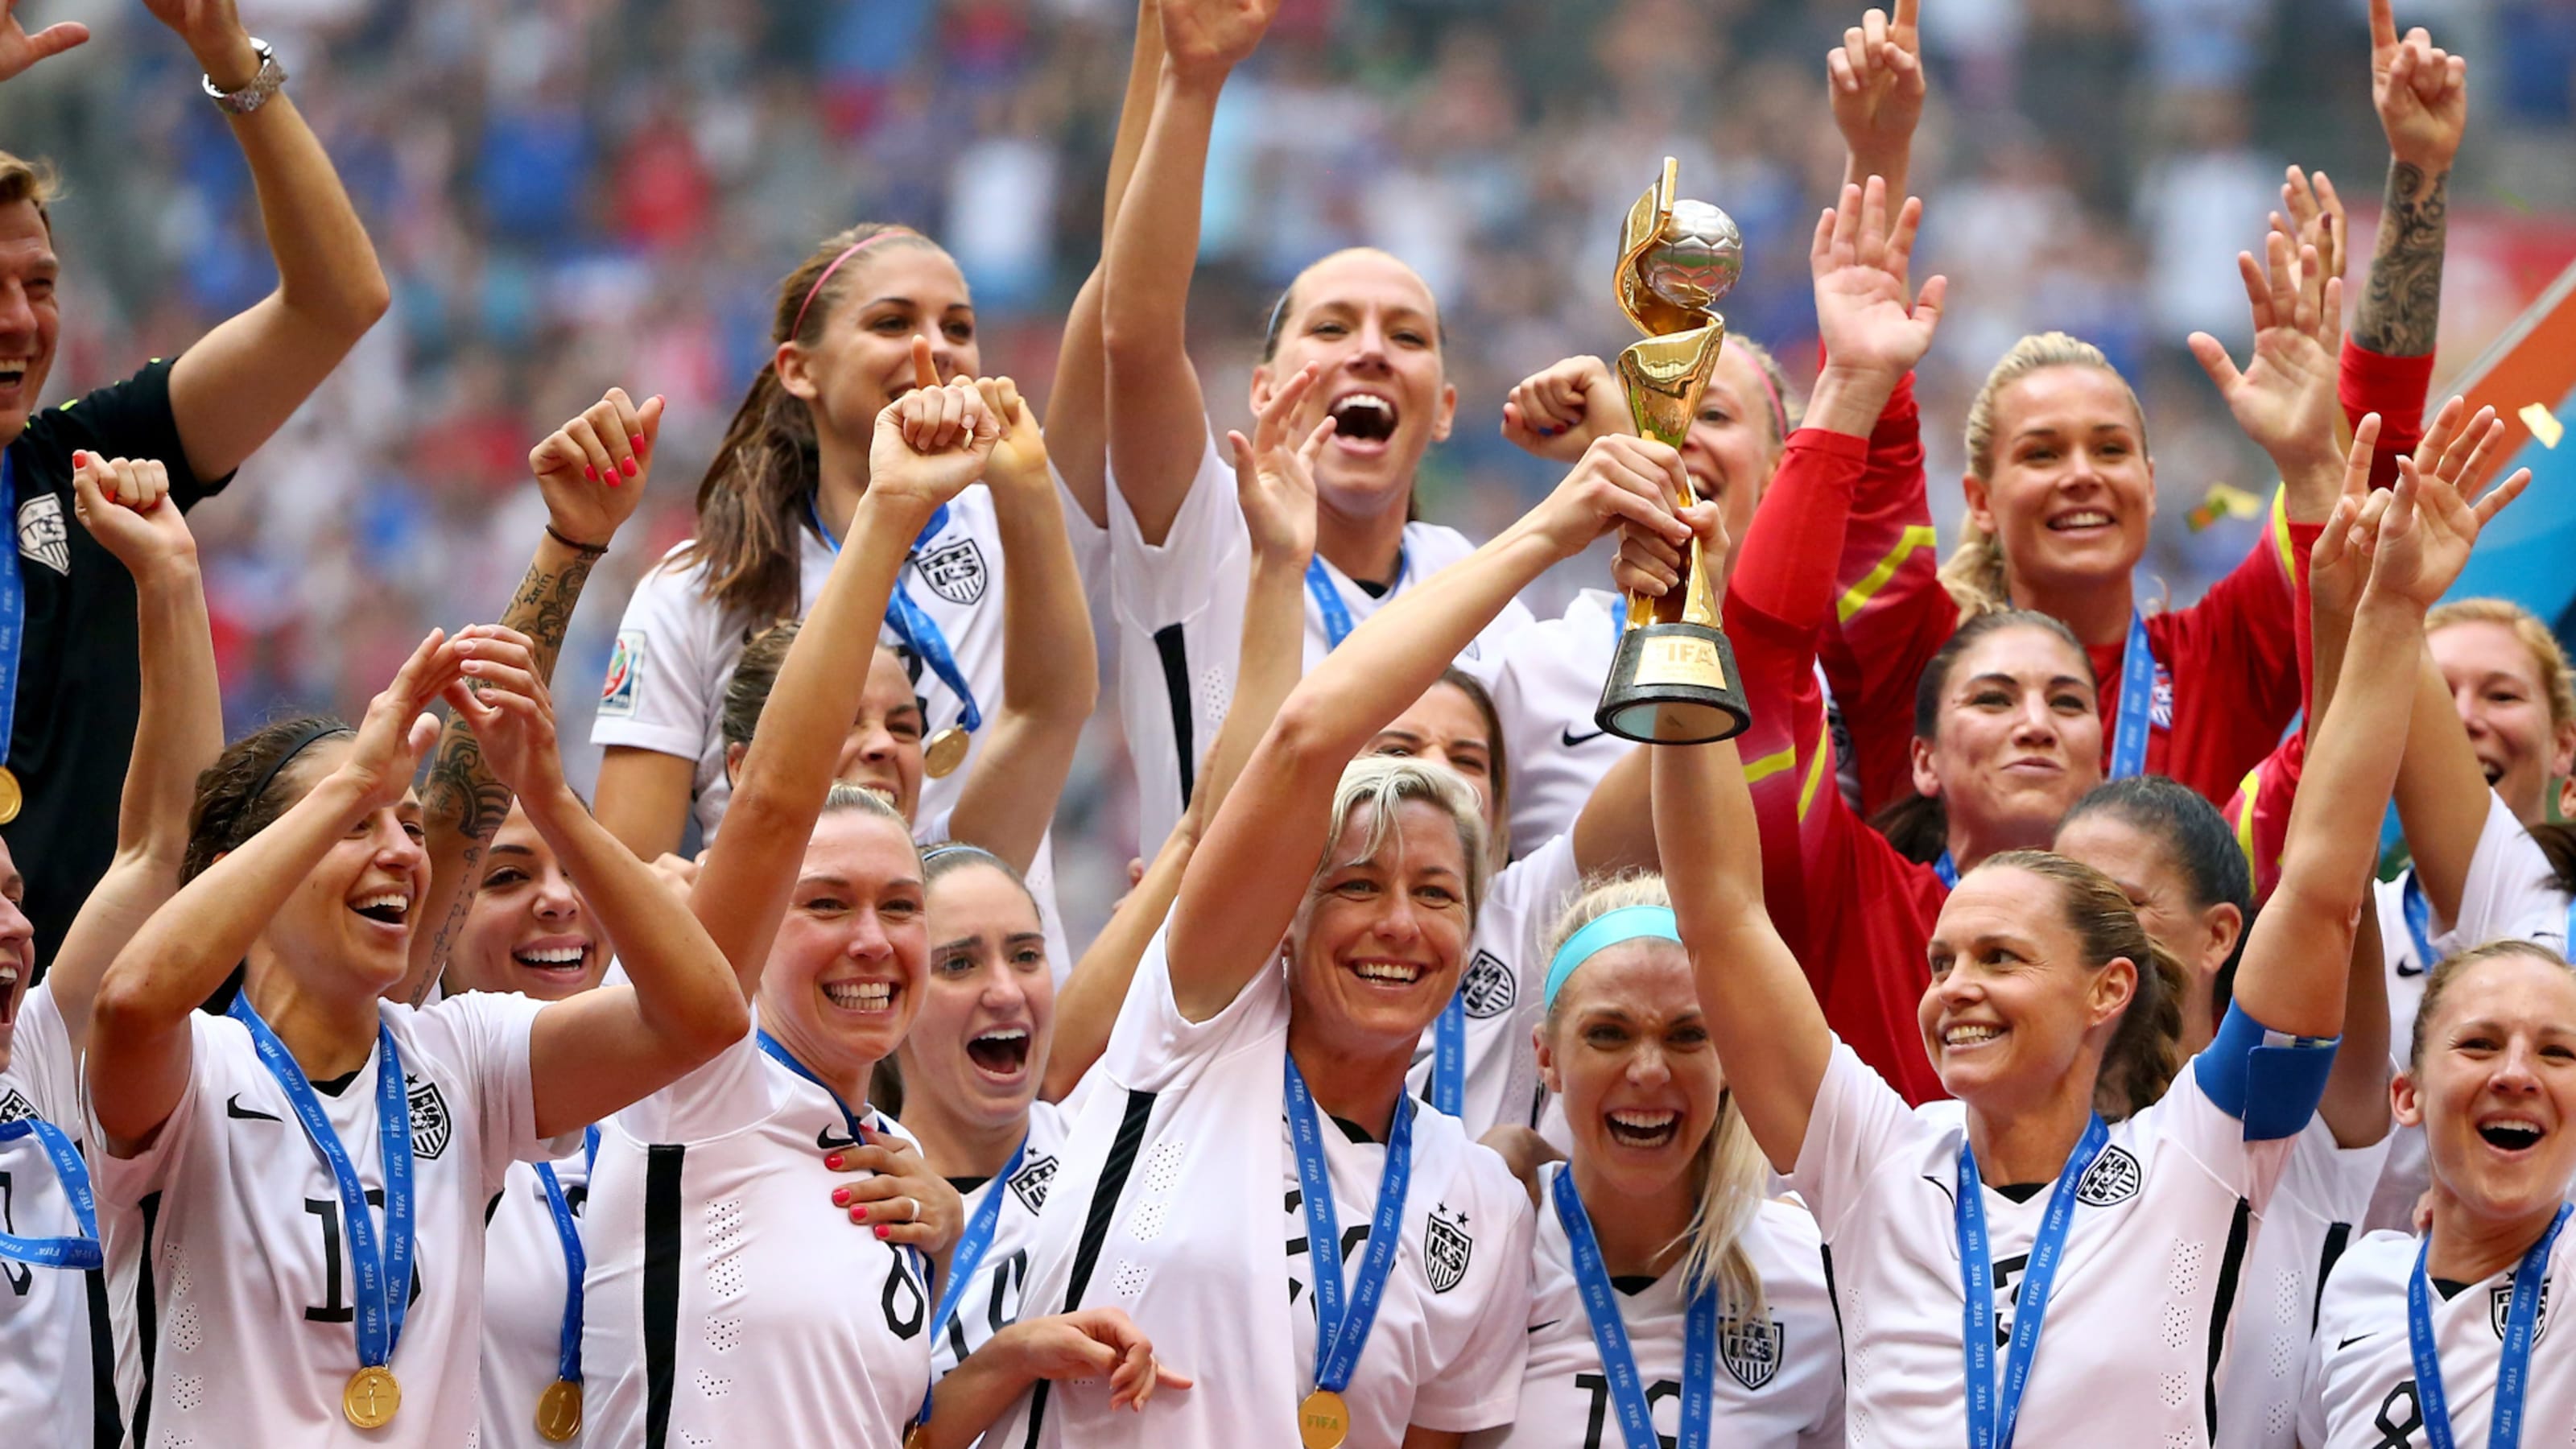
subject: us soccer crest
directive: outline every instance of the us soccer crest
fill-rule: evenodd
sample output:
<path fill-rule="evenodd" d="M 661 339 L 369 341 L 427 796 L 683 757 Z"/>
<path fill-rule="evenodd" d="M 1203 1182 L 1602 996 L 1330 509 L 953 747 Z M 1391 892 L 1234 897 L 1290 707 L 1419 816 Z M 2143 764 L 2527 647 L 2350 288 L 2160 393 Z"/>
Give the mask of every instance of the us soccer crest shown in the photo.
<path fill-rule="evenodd" d="M 1455 1288 L 1463 1281 L 1471 1261 L 1473 1241 L 1465 1230 L 1467 1219 L 1464 1213 L 1451 1214 L 1443 1204 L 1434 1210 L 1427 1220 L 1424 1244 L 1425 1275 L 1435 1293 L 1444 1294 Z"/>
<path fill-rule="evenodd" d="M 1749 1391 L 1759 1391 L 1775 1377 L 1784 1356 L 1785 1329 L 1767 1316 L 1749 1320 L 1731 1316 L 1721 1321 L 1719 1335 L 1720 1358 L 1728 1370 Z"/>
<path fill-rule="evenodd" d="M 983 598 L 988 582 L 987 566 L 978 545 L 972 537 L 966 537 L 918 555 L 914 562 L 916 568 L 930 588 L 942 598 L 959 605 L 971 605 Z"/>
<path fill-rule="evenodd" d="M 1511 1008 L 1516 998 L 1516 984 L 1511 970 L 1488 950 L 1479 949 L 1464 972 L 1458 989 L 1466 1014 L 1473 1019 L 1486 1020 L 1500 1016 Z"/>
<path fill-rule="evenodd" d="M 19 510 L 16 519 L 20 553 L 24 557 L 43 564 L 59 574 L 67 576 L 69 571 L 69 550 L 68 535 L 59 494 L 48 492 L 31 497 Z"/>
<path fill-rule="evenodd" d="M 1035 1215 L 1041 1212 L 1050 1186 L 1058 1167 L 1057 1159 L 1050 1155 L 1031 1161 L 1007 1183 L 1010 1189 L 1030 1214 Z"/>
<path fill-rule="evenodd" d="M 440 1156 L 451 1139 L 453 1126 L 452 1118 L 440 1089 L 436 1083 L 407 1077 L 409 1114 L 414 1154 L 418 1157 L 434 1159 Z"/>
<path fill-rule="evenodd" d="M 36 1118 L 40 1115 L 29 1100 L 15 1088 L 10 1088 L 4 1096 L 0 1096 L 0 1125 Z"/>
<path fill-rule="evenodd" d="M 2087 1206 L 2107 1207 L 2134 1197 L 2142 1186 L 2142 1172 L 2136 1157 L 2118 1145 L 2106 1148 L 2085 1173 L 2078 1186 L 2077 1201 Z"/>
<path fill-rule="evenodd" d="M 2509 1280 L 2489 1289 L 2491 1326 L 2500 1341 L 2504 1338 L 2510 1317 L 2513 1283 Z M 2535 1319 L 2533 1339 L 2536 1343 L 2545 1333 L 2549 1320 L 2550 1284 L 2545 1278 L 2541 1286 Z M 0 1121 L 6 1121 L 5 1104 L 0 1104 Z"/>

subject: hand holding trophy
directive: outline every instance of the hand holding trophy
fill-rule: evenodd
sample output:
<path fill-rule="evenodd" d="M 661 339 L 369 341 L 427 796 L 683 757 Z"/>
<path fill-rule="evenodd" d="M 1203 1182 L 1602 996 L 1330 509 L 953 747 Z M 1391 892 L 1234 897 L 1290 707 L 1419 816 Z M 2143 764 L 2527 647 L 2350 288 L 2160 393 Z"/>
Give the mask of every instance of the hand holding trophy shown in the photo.
<path fill-rule="evenodd" d="M 1638 199 L 1626 218 L 1615 287 L 1620 307 L 1646 337 L 1620 354 L 1617 367 L 1638 432 L 1679 449 L 1687 437 L 1724 339 L 1724 323 L 1713 304 L 1734 286 L 1741 268 L 1741 239 L 1732 219 L 1708 203 L 1677 198 L 1677 161 L 1666 157 L 1658 183 Z M 1658 599 L 1630 593 L 1616 656 L 1594 720 L 1602 729 L 1628 740 L 1677 744 L 1707 743 L 1732 738 L 1750 726 L 1750 714 L 1735 675 L 1732 651 L 1721 631 L 1712 572 L 1695 541 L 1684 561 L 1681 583 Z M 1676 508 L 1697 502 L 1684 480 Z"/>

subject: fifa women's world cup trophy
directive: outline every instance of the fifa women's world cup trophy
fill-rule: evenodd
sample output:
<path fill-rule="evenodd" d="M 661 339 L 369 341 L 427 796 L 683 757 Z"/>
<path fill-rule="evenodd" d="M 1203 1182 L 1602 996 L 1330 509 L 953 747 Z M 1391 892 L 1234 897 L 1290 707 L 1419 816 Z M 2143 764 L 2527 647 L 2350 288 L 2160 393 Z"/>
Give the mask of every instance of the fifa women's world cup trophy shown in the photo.
<path fill-rule="evenodd" d="M 1659 181 L 1638 200 L 1626 217 L 1615 287 L 1619 306 L 1646 337 L 1620 354 L 1618 369 L 1638 432 L 1679 449 L 1684 443 L 1724 340 L 1725 327 L 1713 304 L 1733 287 L 1741 270 L 1741 238 L 1726 213 L 1705 202 L 1677 198 L 1677 161 L 1666 157 Z M 1695 541 L 1683 566 L 1681 583 L 1656 600 L 1631 594 L 1615 660 L 1596 713 L 1596 724 L 1612 734 L 1638 742 L 1703 743 L 1732 738 L 1750 726 L 1749 712 L 1735 675 L 1732 651 L 1721 631 L 1713 581 Z M 1696 502 L 1686 485 L 1676 505 Z"/>

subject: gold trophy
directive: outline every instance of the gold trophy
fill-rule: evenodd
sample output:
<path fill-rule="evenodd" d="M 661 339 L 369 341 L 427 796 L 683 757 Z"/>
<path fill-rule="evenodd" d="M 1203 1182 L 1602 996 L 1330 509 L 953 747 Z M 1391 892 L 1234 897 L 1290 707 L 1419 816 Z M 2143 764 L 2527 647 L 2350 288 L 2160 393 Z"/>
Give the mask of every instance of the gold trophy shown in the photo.
<path fill-rule="evenodd" d="M 1679 449 L 1685 441 L 1724 340 L 1724 322 L 1712 305 L 1735 285 L 1741 266 L 1741 235 L 1727 214 L 1704 202 L 1677 198 L 1677 161 L 1667 157 L 1657 184 L 1642 195 L 1626 217 L 1615 287 L 1619 306 L 1646 337 L 1620 354 L 1618 369 L 1638 432 Z M 1594 721 L 1601 729 L 1632 741 L 1690 745 L 1730 739 L 1748 728 L 1751 717 L 1735 677 L 1732 649 L 1723 635 L 1712 581 L 1696 540 L 1690 546 L 1679 585 L 1656 600 L 1629 594 L 1625 624 Z M 1697 501 L 1685 482 L 1676 506 Z"/>

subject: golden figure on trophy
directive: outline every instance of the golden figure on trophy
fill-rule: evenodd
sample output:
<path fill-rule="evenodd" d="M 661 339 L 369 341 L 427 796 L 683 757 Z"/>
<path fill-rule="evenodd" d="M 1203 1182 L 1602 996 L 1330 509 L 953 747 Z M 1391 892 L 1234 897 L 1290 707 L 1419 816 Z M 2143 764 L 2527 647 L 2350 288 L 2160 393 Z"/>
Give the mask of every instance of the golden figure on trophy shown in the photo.
<path fill-rule="evenodd" d="M 1677 198 L 1677 161 L 1667 157 L 1658 182 L 1639 198 L 1626 217 L 1615 287 L 1620 307 L 1646 337 L 1621 353 L 1617 367 L 1639 433 L 1679 449 L 1687 437 L 1725 337 L 1724 322 L 1713 306 L 1736 282 L 1741 266 L 1741 235 L 1727 214 L 1705 202 Z M 1751 719 L 1735 675 L 1732 651 L 1722 633 L 1713 580 L 1694 541 L 1684 562 L 1681 582 L 1658 599 L 1628 595 L 1626 622 L 1595 719 L 1602 730 L 1638 742 L 1703 743 L 1731 738 L 1747 729 Z M 1686 484 L 1676 506 L 1696 502 Z"/>

